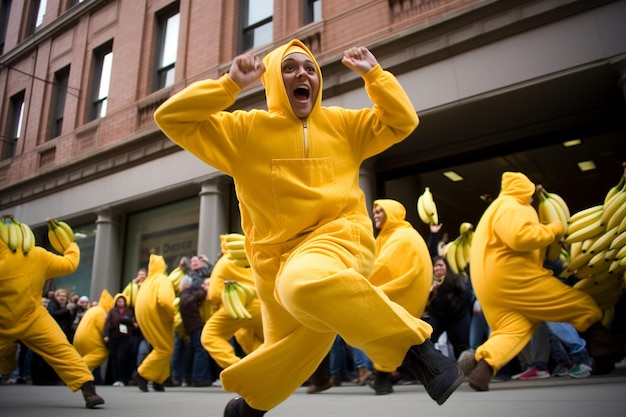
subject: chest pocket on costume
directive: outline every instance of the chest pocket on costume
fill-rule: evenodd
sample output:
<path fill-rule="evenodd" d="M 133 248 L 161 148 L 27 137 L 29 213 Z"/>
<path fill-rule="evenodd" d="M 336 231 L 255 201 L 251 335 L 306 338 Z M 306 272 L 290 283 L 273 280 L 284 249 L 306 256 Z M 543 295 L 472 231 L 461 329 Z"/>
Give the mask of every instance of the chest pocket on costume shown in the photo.
<path fill-rule="evenodd" d="M 303 232 L 307 232 L 336 218 L 346 205 L 346 194 L 343 188 L 338 184 L 331 158 L 320 158 L 318 159 L 280 159 L 272 161 L 272 189 L 276 219 L 285 237 L 292 237 Z M 322 200 L 324 204 L 319 204 Z"/>

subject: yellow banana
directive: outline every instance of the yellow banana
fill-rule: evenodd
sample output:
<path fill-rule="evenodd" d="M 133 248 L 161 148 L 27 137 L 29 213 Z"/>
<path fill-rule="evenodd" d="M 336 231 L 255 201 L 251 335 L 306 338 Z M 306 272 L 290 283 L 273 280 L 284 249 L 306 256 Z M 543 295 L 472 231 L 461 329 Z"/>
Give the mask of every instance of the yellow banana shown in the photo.
<path fill-rule="evenodd" d="M 624 232 L 618 233 L 619 231 L 617 227 L 615 227 L 616 233 L 616 235 L 612 240 L 609 246 L 609 249 L 615 249 L 619 250 L 620 249 L 626 245 L 626 231 Z"/>
<path fill-rule="evenodd" d="M 626 205 L 626 190 L 623 189 L 610 198 L 610 199 L 604 206 L 601 218 L 601 223 L 606 226 L 608 222 L 611 218 L 617 211 L 622 206 Z"/>
<path fill-rule="evenodd" d="M 609 219 L 607 222 L 606 227 L 608 229 L 612 229 L 612 228 L 620 225 L 625 218 L 626 220 L 626 201 L 625 203 L 617 208 L 615 212 Z"/>
<path fill-rule="evenodd" d="M 555 193 L 551 193 L 546 191 L 548 198 L 551 199 L 554 204 L 559 207 L 565 221 L 564 225 L 567 226 L 567 223 L 571 217 L 569 208 L 567 204 L 563 198 L 559 195 Z"/>
<path fill-rule="evenodd" d="M 455 251 L 456 261 L 456 265 L 458 269 L 458 273 L 462 273 L 464 272 L 467 265 L 467 261 L 465 257 L 465 252 L 463 246 L 462 239 L 461 241 L 458 237 L 455 241 L 456 247 Z"/>
<path fill-rule="evenodd" d="M 232 301 L 230 295 L 232 291 L 231 285 L 226 283 L 225 284 L 222 293 L 222 304 L 224 307 L 227 313 L 233 317 L 233 318 L 237 318 L 236 312 L 234 310 L 232 305 Z"/>
<path fill-rule="evenodd" d="M 20 223 L 20 226 L 22 234 L 22 250 L 25 255 L 30 251 L 35 244 L 35 236 L 32 230 L 28 225 L 24 223 Z"/>
<path fill-rule="evenodd" d="M 562 245 L 560 240 L 554 240 L 548 247 L 546 252 L 546 256 L 549 261 L 554 262 L 560 258 L 561 256 Z"/>
<path fill-rule="evenodd" d="M 626 216 L 624 216 L 624 217 L 620 223 L 618 227 L 618 232 L 620 233 L 624 231 L 626 231 Z"/>
<path fill-rule="evenodd" d="M 604 250 L 608 248 L 613 240 L 617 234 L 617 227 L 614 228 L 605 232 L 597 239 L 595 241 L 591 247 L 589 248 L 589 252 L 594 254 Z"/>
<path fill-rule="evenodd" d="M 58 227 L 62 228 L 65 232 L 70 242 L 73 242 L 75 239 L 74 232 L 72 228 L 66 222 L 55 220 L 57 219 L 52 219 L 54 224 L 58 229 Z"/>
<path fill-rule="evenodd" d="M 245 289 L 238 283 L 233 284 L 237 298 L 237 302 L 240 303 L 239 310 L 243 317 L 241 318 L 251 319 L 252 317 L 246 307 L 249 305 L 249 302 L 252 301 L 249 297 Z"/>
<path fill-rule="evenodd" d="M 418 215 L 422 221 L 423 222 L 427 224 L 431 223 L 430 222 L 430 219 L 425 209 L 423 204 L 424 200 L 424 198 L 423 194 L 418 197 L 417 204 L 417 209 Z"/>
<path fill-rule="evenodd" d="M 237 266 L 243 268 L 249 268 L 250 266 L 249 261 L 246 259 L 248 258 L 243 258 L 239 259 L 233 259 L 232 262 Z"/>
<path fill-rule="evenodd" d="M 598 210 L 600 211 L 591 212 L 587 215 L 574 222 L 570 221 L 567 228 L 567 234 L 572 234 L 576 233 L 594 223 L 599 223 L 602 214 L 602 210 Z"/>
<path fill-rule="evenodd" d="M 228 256 L 231 260 L 240 259 L 246 259 L 247 257 L 244 249 L 238 249 L 236 250 L 229 250 L 228 252 Z"/>
<path fill-rule="evenodd" d="M 578 256 L 570 259 L 570 263 L 566 271 L 568 273 L 574 273 L 580 268 L 588 263 L 589 261 L 594 255 L 588 252 L 586 253 L 582 253 Z"/>
<path fill-rule="evenodd" d="M 473 230 L 473 224 L 469 222 L 462 222 L 459 228 L 460 235 L 464 235 L 472 230 Z"/>
<path fill-rule="evenodd" d="M 607 193 L 604 200 L 604 204 L 607 204 L 608 201 L 623 188 L 626 183 L 626 176 L 622 175 L 619 180 L 617 184 L 610 189 Z"/>
<path fill-rule="evenodd" d="M 618 251 L 616 255 L 617 260 L 618 259 L 621 259 L 626 257 L 626 246 L 622 246 Z"/>
<path fill-rule="evenodd" d="M 433 195 L 429 187 L 425 187 L 423 194 L 423 206 L 426 213 L 429 219 L 429 223 L 432 225 L 437 225 L 439 221 L 438 220 L 438 215 L 436 206 Z"/>
<path fill-rule="evenodd" d="M 239 233 L 230 233 L 225 235 L 225 238 L 227 242 L 243 240 L 245 239 L 244 235 Z"/>
<path fill-rule="evenodd" d="M 457 259 L 456 254 L 457 246 L 455 241 L 450 241 L 446 246 L 444 250 L 444 255 L 446 259 L 451 270 L 455 273 L 459 274 L 459 268 L 456 261 Z"/>
<path fill-rule="evenodd" d="M 621 265 L 622 258 L 618 258 L 616 257 L 611 263 L 608 270 L 610 274 L 617 274 L 625 271 L 626 269 L 626 265 Z"/>
<path fill-rule="evenodd" d="M 583 241 L 573 242 L 576 243 L 581 243 L 581 249 L 582 253 L 588 253 L 590 248 L 594 244 L 598 237 L 599 236 L 594 236 L 596 237 L 586 239 Z"/>
<path fill-rule="evenodd" d="M 570 226 L 574 223 L 581 221 L 589 216 L 593 216 L 598 214 L 602 212 L 603 208 L 602 204 L 596 205 L 579 211 L 571 215 L 571 216 L 568 222 Z"/>
<path fill-rule="evenodd" d="M 12 252 L 16 252 L 18 249 L 22 250 L 22 231 L 17 220 L 12 219 L 8 226 L 8 230 L 9 240 L 7 245 Z"/>
<path fill-rule="evenodd" d="M 8 246 L 9 235 L 8 230 L 7 217 L 3 216 L 2 215 L 2 219 L 0 219 L 0 240 L 1 240 Z"/>
<path fill-rule="evenodd" d="M 597 236 L 601 234 L 605 231 L 604 225 L 599 220 L 575 232 L 567 234 L 564 239 L 564 242 L 569 244 L 573 243 L 577 241 L 583 241 L 590 238 Z"/>
<path fill-rule="evenodd" d="M 615 307 L 610 307 L 612 308 L 603 309 L 603 313 L 602 317 L 601 322 L 604 326 L 608 328 L 612 323 L 614 318 L 615 312 Z"/>
<path fill-rule="evenodd" d="M 575 257 L 582 253 L 582 246 L 583 242 L 575 242 L 569 246 L 569 253 L 570 259 Z"/>
<path fill-rule="evenodd" d="M 226 243 L 226 247 L 229 251 L 238 250 L 243 250 L 244 248 L 244 241 L 242 240 L 238 240 L 240 241 L 234 241 L 228 242 Z"/>

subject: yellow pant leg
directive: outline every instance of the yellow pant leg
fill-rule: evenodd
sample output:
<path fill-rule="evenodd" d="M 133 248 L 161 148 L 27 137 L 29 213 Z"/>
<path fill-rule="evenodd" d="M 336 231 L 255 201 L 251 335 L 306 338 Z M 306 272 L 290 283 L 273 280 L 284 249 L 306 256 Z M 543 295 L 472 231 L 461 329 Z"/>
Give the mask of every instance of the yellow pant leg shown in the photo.
<path fill-rule="evenodd" d="M 4 377 L 8 378 L 11 373 L 18 367 L 17 360 L 17 344 L 13 341 L 0 341 L 0 374 Z"/>
<path fill-rule="evenodd" d="M 172 342 L 170 346 L 162 345 L 152 346 L 152 349 L 139 366 L 138 369 L 138 373 L 147 380 L 162 384 L 170 375 L 170 366 L 171 358 L 173 353 L 174 337 L 172 331 Z"/>
<path fill-rule="evenodd" d="M 562 283 L 552 276 L 547 276 L 529 280 L 521 278 L 519 282 L 514 280 L 489 287 L 489 283 L 481 283 L 477 293 L 486 319 L 492 331 L 487 341 L 476 350 L 475 360 L 484 359 L 492 368 L 495 373 L 519 353 L 531 338 L 540 322 L 546 321 L 571 323 L 577 330 L 584 331 L 592 324 L 600 320 L 601 312 L 591 297 Z"/>
<path fill-rule="evenodd" d="M 97 368 L 108 358 L 109 352 L 106 347 L 100 347 L 82 356 L 85 362 L 88 367 L 92 371 Z"/>
<path fill-rule="evenodd" d="M 263 345 L 243 359 L 222 372 L 222 382 L 225 390 L 238 392 L 254 409 L 269 410 L 282 402 L 310 376 L 330 349 L 338 332 L 349 344 L 363 350 L 374 361 L 391 370 L 399 366 L 410 346 L 423 343 L 430 335 L 432 327 L 411 315 L 398 305 L 390 301 L 384 293 L 370 284 L 364 275 L 369 273 L 373 260 L 373 238 L 357 225 L 341 221 L 316 232 L 286 257 L 282 256 L 282 248 L 264 249 L 263 253 L 253 248 L 253 255 L 257 290 L 262 305 L 265 340 Z"/>
<path fill-rule="evenodd" d="M 66 336 L 59 327 L 55 320 L 48 314 L 41 314 L 31 325 L 27 327 L 24 333 L 20 336 L 20 340 L 35 353 L 40 355 L 55 371 L 64 383 L 73 391 L 77 391 L 86 382 L 95 380 L 83 359 L 69 342 Z"/>

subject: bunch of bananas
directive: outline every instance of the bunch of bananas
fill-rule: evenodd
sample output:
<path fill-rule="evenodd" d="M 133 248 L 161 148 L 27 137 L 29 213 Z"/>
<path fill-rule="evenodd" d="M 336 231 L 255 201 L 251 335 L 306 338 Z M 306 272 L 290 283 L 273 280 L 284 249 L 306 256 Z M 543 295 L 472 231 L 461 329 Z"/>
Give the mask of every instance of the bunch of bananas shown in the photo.
<path fill-rule="evenodd" d="M 254 288 L 245 284 L 241 284 L 234 280 L 224 280 L 224 288 L 222 292 L 222 303 L 227 312 L 235 319 L 251 319 L 252 317 L 246 308 L 252 301 L 256 295 Z"/>
<path fill-rule="evenodd" d="M 432 225 L 436 225 L 439 223 L 438 216 L 437 208 L 432 194 L 429 187 L 425 187 L 424 192 L 418 197 L 417 204 L 417 211 L 420 218 L 424 223 Z"/>
<path fill-rule="evenodd" d="M 26 224 L 18 221 L 11 215 L 2 215 L 2 219 L 0 221 L 0 239 L 7 245 L 10 250 L 14 253 L 20 250 L 26 255 L 35 244 L 35 236 L 30 227 Z"/>
<path fill-rule="evenodd" d="M 180 295 L 179 294 L 180 282 L 181 284 L 182 280 L 186 274 L 185 270 L 179 266 L 172 270 L 168 276 L 169 279 L 174 289 L 176 296 Z"/>
<path fill-rule="evenodd" d="M 570 217 L 570 211 L 568 206 L 564 199 L 557 194 L 549 192 L 541 185 L 537 185 L 538 208 L 537 208 L 539 220 L 543 223 L 549 223 L 557 221 L 561 223 L 567 233 L 568 224 Z M 547 247 L 546 252 L 546 257 L 553 262 L 559 259 L 565 260 L 568 264 L 568 258 L 562 244 L 562 239 L 556 240 Z"/>
<path fill-rule="evenodd" d="M 244 247 L 244 235 L 237 233 L 231 233 L 224 236 L 226 241 L 225 245 L 228 251 L 227 255 L 229 259 L 233 261 L 237 266 L 241 267 L 246 268 L 250 267 Z"/>
<path fill-rule="evenodd" d="M 608 191 L 602 204 L 595 205 L 576 213 L 571 216 L 564 242 L 570 244 L 570 261 L 565 273 L 569 275 L 574 275 L 578 280 L 573 287 L 591 295 L 604 313 L 603 323 L 611 323 L 615 305 L 626 291 L 626 168 L 624 173 L 617 184 Z"/>
<path fill-rule="evenodd" d="M 54 250 L 61 254 L 63 254 L 67 248 L 74 240 L 74 233 L 71 227 L 65 222 L 51 218 L 47 220 L 48 236 L 49 241 Z"/>
<path fill-rule="evenodd" d="M 467 222 L 463 222 L 460 226 L 459 230 L 460 234 L 457 238 L 446 245 L 444 249 L 444 255 L 452 271 L 457 274 L 463 273 L 467 266 L 470 255 L 470 250 L 474 232 L 472 223 Z"/>

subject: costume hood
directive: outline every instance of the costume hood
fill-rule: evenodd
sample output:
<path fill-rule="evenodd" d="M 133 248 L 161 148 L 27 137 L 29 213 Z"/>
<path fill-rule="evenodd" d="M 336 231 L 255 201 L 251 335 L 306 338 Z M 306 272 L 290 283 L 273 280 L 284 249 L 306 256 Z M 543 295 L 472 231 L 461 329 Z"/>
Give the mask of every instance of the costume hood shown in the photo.
<path fill-rule="evenodd" d="M 147 274 L 146 279 L 147 280 L 152 277 L 158 275 L 166 273 L 166 264 L 164 259 L 161 255 L 151 254 L 150 257 Z"/>
<path fill-rule="evenodd" d="M 309 56 L 316 68 L 319 78 L 319 90 L 312 110 L 311 115 L 321 107 L 322 95 L 322 74 L 318 63 L 308 48 L 300 40 L 293 40 L 288 43 L 275 49 L 267 54 L 263 60 L 266 70 L 262 76 L 261 80 L 265 88 L 267 105 L 270 112 L 277 112 L 282 114 L 296 116 L 291 107 L 282 77 L 282 61 L 285 56 L 292 53 L 303 53 Z"/>
<path fill-rule="evenodd" d="M 105 289 L 102 292 L 99 299 L 98 306 L 100 306 L 106 311 L 110 310 L 114 305 L 115 302 L 109 291 Z"/>
<path fill-rule="evenodd" d="M 522 173 L 516 172 L 506 172 L 502 175 L 500 196 L 511 196 L 523 204 L 529 204 L 531 198 L 534 194 L 536 188 L 534 183 L 529 180 L 527 176 Z"/>
<path fill-rule="evenodd" d="M 381 199 L 374 201 L 373 207 L 379 206 L 384 212 L 386 216 L 386 221 L 382 227 L 381 232 L 395 228 L 397 226 L 405 223 L 406 215 L 406 210 L 404 206 L 397 201 L 389 199 Z"/>

